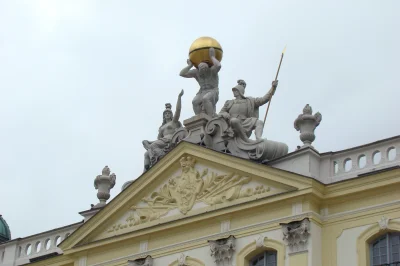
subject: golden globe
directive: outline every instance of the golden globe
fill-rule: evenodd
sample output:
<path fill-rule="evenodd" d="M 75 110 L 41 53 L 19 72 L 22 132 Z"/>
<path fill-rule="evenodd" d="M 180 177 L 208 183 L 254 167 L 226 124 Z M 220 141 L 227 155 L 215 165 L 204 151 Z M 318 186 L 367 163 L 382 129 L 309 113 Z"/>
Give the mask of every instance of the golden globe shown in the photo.
<path fill-rule="evenodd" d="M 213 64 L 210 58 L 209 53 L 209 49 L 214 47 L 215 51 L 215 58 L 219 61 L 223 60 L 222 59 L 223 51 L 221 46 L 218 41 L 210 37 L 200 37 L 194 41 L 190 47 L 189 52 L 189 58 L 192 63 L 196 68 L 201 62 L 205 62 L 211 65 Z"/>

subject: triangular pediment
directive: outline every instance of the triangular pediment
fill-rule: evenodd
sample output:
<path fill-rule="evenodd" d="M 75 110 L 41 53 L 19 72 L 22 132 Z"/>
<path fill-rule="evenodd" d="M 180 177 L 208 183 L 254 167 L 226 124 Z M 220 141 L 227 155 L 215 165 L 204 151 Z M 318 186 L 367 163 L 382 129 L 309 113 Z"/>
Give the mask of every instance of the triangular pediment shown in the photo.
<path fill-rule="evenodd" d="M 140 231 L 168 223 L 168 224 L 233 206 L 310 187 L 310 179 L 270 167 L 221 153 L 193 144 L 182 142 L 173 150 L 148 171 L 138 178 L 115 198 L 102 210 L 93 217 L 60 245 L 63 250 L 101 240 Z"/>

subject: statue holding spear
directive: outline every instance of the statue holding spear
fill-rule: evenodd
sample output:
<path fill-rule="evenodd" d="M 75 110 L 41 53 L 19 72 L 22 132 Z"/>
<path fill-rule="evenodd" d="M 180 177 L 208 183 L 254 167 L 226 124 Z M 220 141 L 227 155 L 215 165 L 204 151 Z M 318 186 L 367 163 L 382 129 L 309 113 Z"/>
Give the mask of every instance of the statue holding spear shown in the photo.
<path fill-rule="evenodd" d="M 256 142 L 263 142 L 262 136 L 263 130 L 270 104 L 272 97 L 274 94 L 278 85 L 278 81 L 277 78 L 282 61 L 284 52 L 283 51 L 275 80 L 272 83 L 272 87 L 264 96 L 256 98 L 245 96 L 246 81 L 242 80 L 238 80 L 238 84 L 234 87 L 232 89 L 235 99 L 226 101 L 223 107 L 219 113 L 219 116 L 224 118 L 230 125 L 235 135 L 246 143 L 253 143 L 254 141 L 249 138 L 254 130 Z M 264 119 L 264 121 L 259 120 L 259 107 L 269 102 Z"/>

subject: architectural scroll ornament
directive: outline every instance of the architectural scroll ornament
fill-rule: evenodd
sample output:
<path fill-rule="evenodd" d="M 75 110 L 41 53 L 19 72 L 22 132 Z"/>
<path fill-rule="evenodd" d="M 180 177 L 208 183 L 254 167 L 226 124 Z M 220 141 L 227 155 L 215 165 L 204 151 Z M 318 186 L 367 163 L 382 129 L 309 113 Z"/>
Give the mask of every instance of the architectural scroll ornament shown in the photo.
<path fill-rule="evenodd" d="M 232 173 L 219 175 L 213 172 L 209 173 L 208 169 L 204 169 L 201 174 L 195 167 L 196 160 L 189 156 L 179 159 L 182 170 L 181 175 L 172 178 L 157 191 L 152 193 L 149 197 L 145 198 L 138 204 L 131 207 L 131 215 L 126 219 L 126 223 L 113 225 L 107 232 L 113 232 L 122 229 L 158 219 L 167 214 L 170 210 L 177 209 L 185 215 L 191 210 L 196 202 L 201 202 L 211 206 L 225 202 L 255 195 L 269 192 L 271 188 L 259 185 L 253 188 L 243 188 L 243 185 L 248 184 L 251 180 L 251 178 Z"/>
<path fill-rule="evenodd" d="M 178 259 L 178 266 L 188 266 L 188 263 L 187 265 L 186 260 L 187 256 L 186 255 L 182 253 Z"/>
<path fill-rule="evenodd" d="M 255 243 L 256 241 L 256 248 L 260 248 L 265 247 L 264 242 L 264 241 L 266 237 L 262 235 L 259 235 L 257 239 L 256 237 Z"/>
<path fill-rule="evenodd" d="M 216 240 L 210 240 L 208 241 L 210 245 L 211 255 L 213 258 L 217 266 L 232 266 L 232 259 L 236 248 L 235 245 L 235 237 L 233 236 L 228 236 L 230 237 Z"/>
<path fill-rule="evenodd" d="M 384 216 L 382 216 L 382 217 L 378 222 L 380 230 L 384 230 L 388 229 L 389 219 L 390 221 L 390 219 Z"/>
<path fill-rule="evenodd" d="M 308 218 L 307 218 L 300 221 L 296 221 L 285 224 L 281 224 L 283 233 L 283 239 L 289 247 L 289 254 L 299 252 L 306 251 L 307 249 L 308 241 L 310 233 L 310 223 Z"/>
<path fill-rule="evenodd" d="M 148 256 L 144 258 L 140 258 L 135 260 L 129 260 L 128 262 L 128 266 L 153 266 L 153 258 L 150 256 Z"/>

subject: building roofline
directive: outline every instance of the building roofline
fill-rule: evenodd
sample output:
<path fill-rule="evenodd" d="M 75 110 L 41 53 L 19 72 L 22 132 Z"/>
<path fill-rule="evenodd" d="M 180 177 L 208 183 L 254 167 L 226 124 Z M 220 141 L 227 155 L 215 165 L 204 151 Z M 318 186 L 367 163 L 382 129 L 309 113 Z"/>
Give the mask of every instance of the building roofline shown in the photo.
<path fill-rule="evenodd" d="M 400 135 L 399 135 L 383 139 L 373 142 L 350 148 L 342 150 L 336 151 L 332 151 L 321 153 L 319 154 L 322 156 L 328 155 L 332 155 L 346 152 L 356 150 L 361 148 L 365 148 L 366 147 L 371 146 L 382 143 L 382 142 L 386 142 L 391 140 L 400 139 Z"/>
<path fill-rule="evenodd" d="M 56 228 L 46 231 L 31 235 L 25 237 L 21 237 L 10 240 L 6 242 L 1 243 L 0 245 L 2 245 L 7 244 L 12 242 L 21 240 L 26 239 L 40 235 L 53 232 L 56 231 L 69 227 L 74 227 L 72 226 L 80 225 L 84 223 L 83 219 L 82 221 L 75 223 L 60 227 Z"/>

